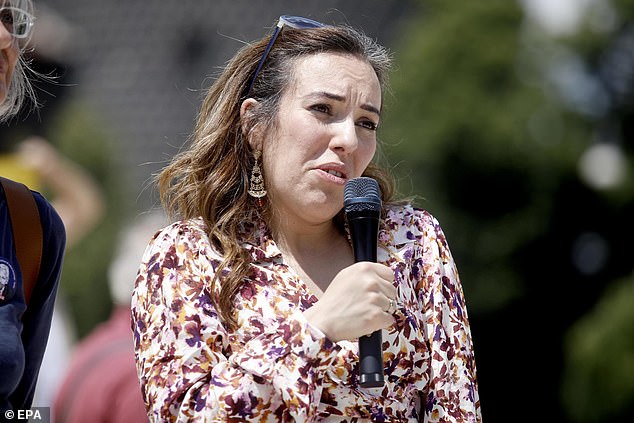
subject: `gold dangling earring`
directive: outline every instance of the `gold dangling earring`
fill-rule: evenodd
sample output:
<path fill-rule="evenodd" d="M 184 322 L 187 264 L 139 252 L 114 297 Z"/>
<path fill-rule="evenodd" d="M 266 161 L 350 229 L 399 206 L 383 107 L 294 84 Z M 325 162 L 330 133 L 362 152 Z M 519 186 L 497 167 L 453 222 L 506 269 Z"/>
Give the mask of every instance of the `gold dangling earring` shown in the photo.
<path fill-rule="evenodd" d="M 261 155 L 261 151 L 257 149 L 254 153 L 255 161 L 251 174 L 250 179 L 250 189 L 248 190 L 248 194 L 255 198 L 261 199 L 262 197 L 266 196 L 267 192 L 264 188 L 264 182 L 262 173 L 259 164 L 259 159 Z M 258 201 L 261 202 L 261 200 Z"/>

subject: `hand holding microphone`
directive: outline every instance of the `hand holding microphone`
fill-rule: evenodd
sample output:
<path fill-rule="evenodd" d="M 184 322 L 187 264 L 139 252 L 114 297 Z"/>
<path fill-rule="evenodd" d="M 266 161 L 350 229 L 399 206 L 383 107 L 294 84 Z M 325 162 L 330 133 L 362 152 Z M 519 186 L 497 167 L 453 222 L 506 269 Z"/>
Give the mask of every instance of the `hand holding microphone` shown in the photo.
<path fill-rule="evenodd" d="M 310 323 L 319 329 L 333 341 L 359 339 L 360 378 L 359 383 L 361 387 L 378 387 L 384 384 L 381 329 L 386 328 L 394 323 L 393 313 L 396 309 L 396 290 L 393 284 L 394 276 L 392 269 L 377 262 L 378 229 L 381 211 L 381 203 L 378 185 L 373 179 L 362 177 L 349 180 L 344 190 L 344 206 L 351 237 L 355 264 L 341 270 L 332 281 L 317 304 L 304 312 Z"/>
<path fill-rule="evenodd" d="M 352 240 L 355 262 L 377 262 L 378 232 L 381 209 L 380 189 L 377 182 L 373 179 L 365 177 L 350 179 L 346 184 L 344 191 L 344 209 Z M 384 385 L 382 343 L 382 335 L 380 330 L 376 330 L 369 335 L 359 337 L 359 361 L 360 373 L 359 384 L 363 387 L 379 387 Z M 385 313 L 393 312 L 395 308 L 394 296 L 388 296 L 389 303 Z"/>
<path fill-rule="evenodd" d="M 312 325 L 319 329 L 331 340 L 335 342 L 341 340 L 353 340 L 383 328 L 387 328 L 394 323 L 394 317 L 389 309 L 390 299 L 395 297 L 396 291 L 392 283 L 394 278 L 392 269 L 381 264 L 369 262 L 358 262 L 342 270 L 337 274 L 323 294 L 318 303 L 304 312 L 306 317 Z"/>

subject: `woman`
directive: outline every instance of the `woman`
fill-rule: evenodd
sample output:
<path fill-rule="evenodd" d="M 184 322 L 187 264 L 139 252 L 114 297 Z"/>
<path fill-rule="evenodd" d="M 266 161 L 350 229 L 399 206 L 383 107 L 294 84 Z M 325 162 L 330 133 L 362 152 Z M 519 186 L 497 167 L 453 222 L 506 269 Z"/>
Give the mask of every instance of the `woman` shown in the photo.
<path fill-rule="evenodd" d="M 382 97 L 390 62 L 386 50 L 367 37 L 347 26 L 326 26 L 303 18 L 282 17 L 272 37 L 241 48 L 207 94 L 189 148 L 177 156 L 159 175 L 158 182 L 166 209 L 181 219 L 157 234 L 146 250 L 137 279 L 132 306 L 137 366 L 148 412 L 153 421 L 480 421 L 474 359 L 464 301 L 455 267 L 439 224 L 428 213 L 394 201 L 391 178 L 371 161 L 377 149 L 376 130 L 380 121 Z M 384 207 L 379 237 L 378 263 L 355 263 L 342 214 L 345 181 L 363 175 L 375 178 L 381 187 Z M 383 329 L 385 387 L 361 388 L 358 384 L 358 337 Z"/>
<path fill-rule="evenodd" d="M 24 239 L 20 241 L 37 242 L 36 248 L 41 248 L 42 254 L 38 274 L 30 301 L 25 300 L 23 276 L 29 269 L 22 268 L 17 258 L 16 245 L 11 218 L 4 189 L 0 185 L 0 232 L 2 236 L 0 246 L 0 267 L 4 276 L 0 294 L 0 414 L 9 418 L 13 412 L 30 408 L 42 359 L 47 342 L 57 287 L 59 283 L 65 240 L 64 227 L 57 213 L 39 193 L 32 192 L 42 229 L 42 240 Z M 0 120 L 5 120 L 17 112 L 26 94 L 33 94 L 24 73 L 25 65 L 21 56 L 21 48 L 28 38 L 33 22 L 31 13 L 32 7 L 30 0 L 0 1 L 0 101 Z"/>

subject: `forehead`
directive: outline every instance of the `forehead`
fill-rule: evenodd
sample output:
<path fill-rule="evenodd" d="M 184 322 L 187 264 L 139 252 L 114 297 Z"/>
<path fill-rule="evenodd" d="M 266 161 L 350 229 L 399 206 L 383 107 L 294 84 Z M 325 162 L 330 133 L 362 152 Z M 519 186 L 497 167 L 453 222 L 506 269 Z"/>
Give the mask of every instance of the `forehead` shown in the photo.
<path fill-rule="evenodd" d="M 379 107 L 381 99 L 381 87 L 375 71 L 367 61 L 353 55 L 333 53 L 321 53 L 302 57 L 296 60 L 293 66 L 293 78 L 290 87 L 300 95 L 307 94 L 311 91 L 321 91 L 344 95 L 353 90 L 367 100 L 375 103 Z"/>

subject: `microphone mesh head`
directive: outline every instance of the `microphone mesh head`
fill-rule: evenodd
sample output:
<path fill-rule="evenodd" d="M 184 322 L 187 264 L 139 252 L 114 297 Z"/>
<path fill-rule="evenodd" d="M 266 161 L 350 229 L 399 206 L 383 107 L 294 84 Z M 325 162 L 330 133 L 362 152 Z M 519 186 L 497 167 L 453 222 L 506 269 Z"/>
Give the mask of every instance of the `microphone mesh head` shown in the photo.
<path fill-rule="evenodd" d="M 364 211 L 368 210 L 373 211 L 381 211 L 381 204 L 380 189 L 378 184 L 374 179 L 367 177 L 359 177 L 347 181 L 344 190 L 344 202 L 345 212 Z"/>

